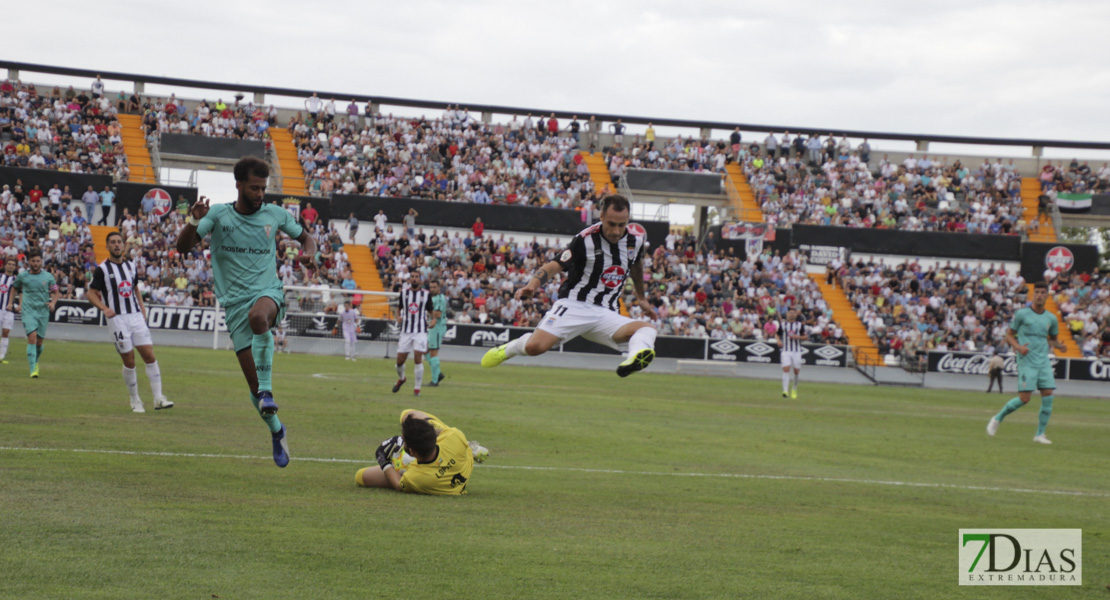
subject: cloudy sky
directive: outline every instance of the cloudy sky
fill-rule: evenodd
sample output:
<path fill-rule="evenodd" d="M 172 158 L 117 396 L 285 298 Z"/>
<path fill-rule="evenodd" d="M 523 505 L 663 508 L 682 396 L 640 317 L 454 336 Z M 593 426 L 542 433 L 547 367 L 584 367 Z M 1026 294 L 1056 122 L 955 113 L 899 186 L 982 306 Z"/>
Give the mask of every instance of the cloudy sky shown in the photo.
<path fill-rule="evenodd" d="M 50 13 L 66 15 L 65 23 L 46 33 L 41 5 L 25 1 L 6 8 L 9 31 L 32 31 L 36 43 L 8 43 L 3 53 L 9 60 L 175 77 L 423 99 L 466 104 L 497 104 L 575 111 L 819 128 L 998 137 L 1110 141 L 1106 102 L 1110 97 L 1110 37 L 1102 30 L 1110 20 L 1110 2 L 1025 1 L 829 2 L 644 1 L 531 3 L 498 1 L 319 4 L 274 0 L 264 3 L 197 0 L 154 9 L 147 1 L 95 2 L 57 0 L 49 3 Z M 1028 156 L 1028 148 L 1012 148 L 1011 156 Z"/>

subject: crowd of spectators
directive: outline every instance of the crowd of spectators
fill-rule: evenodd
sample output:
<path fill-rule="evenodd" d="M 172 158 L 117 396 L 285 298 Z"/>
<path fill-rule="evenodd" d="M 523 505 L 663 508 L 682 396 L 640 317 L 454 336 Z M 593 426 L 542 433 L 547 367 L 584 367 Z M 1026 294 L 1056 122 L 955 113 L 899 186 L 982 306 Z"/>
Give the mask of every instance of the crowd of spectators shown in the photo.
<path fill-rule="evenodd" d="M 848 343 L 798 254 L 778 255 L 770 252 L 744 259 L 708 243 L 699 249 L 691 235 L 674 232 L 645 257 L 645 286 L 657 315 L 649 318 L 630 302 L 633 317 L 650 319 L 662 334 L 730 339 L 774 339 L 776 318 L 788 304 L 797 306 L 807 324 L 806 334 L 813 342 Z M 1028 293 L 1023 277 L 1000 266 L 945 263 L 926 268 L 916 261 L 893 263 L 871 261 L 833 265 L 829 275 L 846 293 L 882 353 L 921 358 L 927 350 L 1005 351 L 1000 344 L 1015 310 L 1026 305 Z M 446 233 L 380 224 L 370 244 L 387 290 L 436 279 L 444 283 L 453 322 L 536 326 L 557 295 L 558 281 L 550 282 L 530 303 L 513 299 L 513 291 L 526 283 L 532 272 L 563 249 L 559 242 L 533 236 L 527 240 L 486 235 L 481 231 Z M 43 250 L 46 267 L 57 278 L 63 298 L 82 298 L 96 264 L 94 243 L 82 202 L 67 195 L 22 193 L 20 186 L 0 192 L 0 254 L 21 259 L 31 247 Z M 140 282 L 138 290 L 149 303 L 175 306 L 213 306 L 215 301 L 210 253 L 204 244 L 181 256 L 172 245 L 186 217 L 182 206 L 164 216 L 124 211 L 119 221 L 129 257 L 135 262 Z M 1110 280 L 1098 272 L 1048 277 L 1063 323 L 1072 332 L 1085 357 L 1110 357 Z M 300 294 L 303 309 L 325 309 L 307 304 L 334 289 L 357 289 L 338 229 L 312 218 L 302 221 L 317 240 L 319 254 L 316 268 L 305 268 L 297 259 L 301 245 L 283 234 L 278 237 L 279 276 L 285 284 L 318 287 L 321 294 Z"/>
<path fill-rule="evenodd" d="M 1083 356 L 1089 358 L 1099 357 L 1110 358 L 1110 279 L 1097 268 L 1090 273 L 1069 273 L 1054 278 L 1050 283 L 1050 290 L 1058 307 L 1063 324 L 1071 333 Z"/>
<path fill-rule="evenodd" d="M 1064 161 L 1057 161 L 1055 165 L 1051 161 L 1047 161 L 1038 174 L 1041 191 L 1053 194 L 1060 192 L 1083 193 L 1105 193 L 1110 191 L 1110 163 L 1104 163 L 1101 169 L 1095 172 L 1086 160 L 1081 162 L 1077 159 L 1073 159 L 1065 166 Z"/>
<path fill-rule="evenodd" d="M 921 359 L 927 351 L 1005 352 L 1002 341 L 1014 312 L 1027 304 L 1028 288 L 1021 274 L 1008 272 L 1003 266 L 944 263 L 925 268 L 915 260 L 896 263 L 864 261 L 830 266 L 830 275 L 848 296 L 871 337 L 883 354 Z"/>
<path fill-rule="evenodd" d="M 45 268 L 54 275 L 63 298 L 82 298 L 91 273 L 90 266 L 96 264 L 92 237 L 88 222 L 83 213 L 83 206 L 79 202 L 52 204 L 47 196 L 32 200 L 31 194 L 24 194 L 18 184 L 13 191 L 8 185 L 0 192 L 0 254 L 4 258 L 16 258 L 21 268 L 25 266 L 25 254 L 32 249 L 42 250 Z"/>
<path fill-rule="evenodd" d="M 602 148 L 611 176 L 617 181 L 629 167 L 724 174 L 728 163 L 739 162 L 767 221 L 784 228 L 794 223 L 908 230 L 1008 234 L 1018 235 L 1039 230 L 1040 219 L 1027 223 L 1021 201 L 1021 177 L 1012 160 L 985 160 L 977 168 L 964 165 L 961 161 L 911 154 L 899 164 L 885 156 L 873 164 L 868 140 L 854 146 L 844 137 L 770 135 L 760 144 L 742 145 L 739 130 L 732 133 L 728 141 L 676 137 L 669 140 L 657 140 L 650 125 L 646 136 L 636 136 L 627 146 L 619 144 Z M 1095 174 L 1085 162 L 1072 161 L 1066 170 L 1062 164 L 1045 166 L 1046 189 L 1060 188 L 1075 191 L 1110 189 L 1110 165 Z"/>
<path fill-rule="evenodd" d="M 673 233 L 645 258 L 645 290 L 657 314 L 653 319 L 632 303 L 630 317 L 651 320 L 662 334 L 727 339 L 774 339 L 777 318 L 787 304 L 798 306 L 807 324 L 806 333 L 813 342 L 847 343 L 842 328 L 831 319 L 831 312 L 796 253 L 780 256 L 770 253 L 744 260 L 727 250 L 696 250 L 693 237 Z M 529 240 L 455 233 L 417 231 L 414 235 L 388 227 L 378 231 L 371 244 L 386 288 L 398 291 L 405 285 L 421 285 L 432 279 L 441 280 L 455 322 L 510 325 L 534 328 L 557 296 L 559 281 L 550 282 L 528 303 L 513 298 L 514 290 L 526 284 L 534 270 L 563 251 L 561 246 L 534 236 Z M 626 282 L 626 293 L 631 293 L 632 282 Z"/>
<path fill-rule="evenodd" d="M 489 203 L 575 209 L 593 203 L 596 191 L 573 136 L 560 136 L 557 119 L 514 118 L 507 124 L 491 124 L 473 120 L 466 110 L 449 108 L 440 118 L 433 119 L 372 115 L 365 118 L 330 118 L 324 114 L 298 113 L 289 124 L 311 195 L 340 193 L 395 197 L 415 197 L 460 202 Z"/>
<path fill-rule="evenodd" d="M 0 82 L 0 143 L 3 147 L 3 166 L 49 169 L 79 173 L 110 175 L 117 179 L 125 179 L 130 175 L 123 149 L 120 125 L 116 117 L 118 109 L 107 96 L 70 87 L 63 92 L 57 85 L 49 94 L 40 94 L 35 85 L 18 81 L 6 80 Z"/>
<path fill-rule="evenodd" d="M 167 98 L 150 98 L 136 99 L 140 104 L 135 108 L 142 116 L 142 127 L 145 135 L 149 138 L 159 137 L 163 134 L 186 134 L 235 139 L 260 140 L 268 139 L 268 129 L 277 124 L 278 110 L 271 104 L 268 108 L 248 102 L 244 103 L 237 95 L 230 105 L 221 98 L 213 102 L 203 99 L 190 109 L 186 102 L 172 95 Z"/>

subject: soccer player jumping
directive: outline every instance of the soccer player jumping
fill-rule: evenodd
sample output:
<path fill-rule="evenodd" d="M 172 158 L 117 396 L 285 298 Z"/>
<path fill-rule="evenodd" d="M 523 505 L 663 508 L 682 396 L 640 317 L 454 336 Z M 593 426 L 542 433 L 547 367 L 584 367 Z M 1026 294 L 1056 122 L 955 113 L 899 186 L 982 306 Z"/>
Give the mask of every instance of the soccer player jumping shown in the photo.
<path fill-rule="evenodd" d="M 620 350 L 627 348 L 628 358 L 617 367 L 616 373 L 622 378 L 647 367 L 655 357 L 654 344 L 658 333 L 652 324 L 627 318 L 619 313 L 619 301 L 626 279 L 631 278 L 638 306 L 649 316 L 655 317 L 654 307 L 647 301 L 644 290 L 643 257 L 647 243 L 645 231 L 639 226 L 629 227 L 630 203 L 621 195 L 610 195 L 601 200 L 601 221 L 577 234 L 558 258 L 537 269 L 528 283 L 516 292 L 517 299 L 527 299 L 561 271 L 569 272 L 558 292 L 559 297 L 533 332 L 487 352 L 480 363 L 485 368 L 496 367 L 509 358 L 523 354 L 535 356 L 545 353 L 557 344 L 581 336 L 591 341 Z"/>
<path fill-rule="evenodd" d="M 277 274 L 276 237 L 279 230 L 298 240 L 302 246 L 301 262 L 309 266 L 315 263 L 316 244 L 314 238 L 296 222 L 289 212 L 274 204 L 263 204 L 269 170 L 268 164 L 252 155 L 239 160 L 233 168 L 238 196 L 235 203 L 211 207 L 204 197 L 191 207 L 188 220 L 179 235 L 175 248 L 185 255 L 206 235 L 211 234 L 210 245 L 217 298 L 226 311 L 226 323 L 240 366 L 248 384 L 252 402 L 272 433 L 274 462 L 284 468 L 289 461 L 286 431 L 276 414 L 278 408 L 272 393 L 271 373 L 274 344 L 271 328 L 282 320 L 285 308 L 282 284 Z"/>
<path fill-rule="evenodd" d="M 1038 430 L 1032 441 L 1043 444 L 1052 443 L 1044 434 L 1052 412 L 1055 386 L 1054 373 L 1048 351 L 1050 346 L 1062 352 L 1066 350 L 1066 345 L 1057 339 L 1059 329 L 1057 316 L 1045 309 L 1048 296 L 1047 283 L 1039 282 L 1034 285 L 1032 306 L 1020 309 L 1015 314 L 1005 336 L 1005 343 L 1015 350 L 1018 373 L 1018 396 L 1010 400 L 987 424 L 987 435 L 994 436 L 1004 418 L 1029 402 L 1033 391 L 1037 388 L 1042 396 Z"/>

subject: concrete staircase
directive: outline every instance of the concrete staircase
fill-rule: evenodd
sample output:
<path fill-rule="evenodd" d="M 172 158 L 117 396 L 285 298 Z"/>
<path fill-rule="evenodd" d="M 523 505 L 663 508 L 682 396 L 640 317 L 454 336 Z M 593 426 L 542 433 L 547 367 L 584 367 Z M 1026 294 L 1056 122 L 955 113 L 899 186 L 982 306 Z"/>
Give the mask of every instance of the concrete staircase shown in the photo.
<path fill-rule="evenodd" d="M 764 222 L 764 215 L 744 174 L 739 164 L 735 163 L 726 164 L 727 183 L 730 201 L 730 205 L 738 220 L 748 222 Z"/>
<path fill-rule="evenodd" d="M 883 362 L 878 348 L 868 334 L 866 327 L 859 318 L 846 294 L 834 285 L 827 284 L 825 273 L 811 273 L 810 277 L 818 286 L 824 299 L 833 312 L 833 318 L 843 329 L 850 345 L 855 348 L 857 362 L 870 361 L 870 364 L 882 366 Z"/>
<path fill-rule="evenodd" d="M 1027 224 L 1031 224 L 1038 219 L 1038 197 L 1040 193 L 1040 183 L 1037 177 L 1023 177 L 1021 183 L 1021 196 L 1023 211 L 1023 216 Z M 1057 241 L 1055 229 L 1050 219 L 1041 220 L 1038 233 L 1029 234 L 1029 241 L 1053 243 Z"/>
<path fill-rule="evenodd" d="M 141 127 L 141 116 L 131 114 L 119 114 L 118 119 L 121 126 L 121 135 L 125 154 L 130 172 L 130 181 L 137 183 L 158 184 L 157 178 L 152 159 L 146 144 L 146 140 Z"/>
<path fill-rule="evenodd" d="M 599 152 L 591 153 L 581 150 L 580 154 L 583 158 L 589 170 L 590 178 L 594 185 L 596 192 L 600 195 L 606 195 L 605 188 L 609 189 L 607 193 L 616 193 L 616 187 L 613 182 L 606 163 L 603 154 Z"/>
<path fill-rule="evenodd" d="M 274 127 L 268 130 L 272 140 L 274 150 L 277 156 L 282 177 L 282 193 L 293 195 L 307 195 L 307 190 L 305 184 L 305 174 L 297 155 L 297 150 L 292 137 L 288 130 L 280 127 Z"/>
<path fill-rule="evenodd" d="M 119 231 L 118 228 L 110 226 L 90 225 L 90 230 L 93 238 L 94 246 L 95 258 L 98 263 L 108 258 L 109 254 L 106 242 L 106 238 L 108 234 L 114 231 Z"/>
<path fill-rule="evenodd" d="M 348 256 L 353 277 L 357 285 L 358 289 L 372 291 L 385 291 L 375 260 L 369 247 L 362 245 L 344 245 L 344 250 Z M 392 319 L 392 313 L 386 297 L 373 295 L 364 298 L 360 308 L 362 315 L 369 318 L 384 319 Z"/>

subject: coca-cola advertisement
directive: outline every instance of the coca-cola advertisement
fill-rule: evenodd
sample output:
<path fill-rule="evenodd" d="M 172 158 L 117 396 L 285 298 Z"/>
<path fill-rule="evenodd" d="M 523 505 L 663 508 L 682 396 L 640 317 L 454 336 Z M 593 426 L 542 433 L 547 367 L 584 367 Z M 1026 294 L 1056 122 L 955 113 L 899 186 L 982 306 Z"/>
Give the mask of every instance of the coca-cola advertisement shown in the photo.
<path fill-rule="evenodd" d="M 1110 381 L 1110 361 L 1092 359 L 1086 360 L 1070 359 L 1069 377 L 1074 380 L 1095 381 Z"/>
<path fill-rule="evenodd" d="M 991 355 L 982 353 L 958 352 L 930 352 L 928 358 L 928 371 L 939 373 L 982 375 L 988 374 Z M 1003 355 L 1004 362 L 1003 374 L 1007 376 L 1017 376 L 1016 354 Z M 1055 377 L 1059 379 L 1065 379 L 1067 363 L 1050 356 L 1054 369 Z"/>

